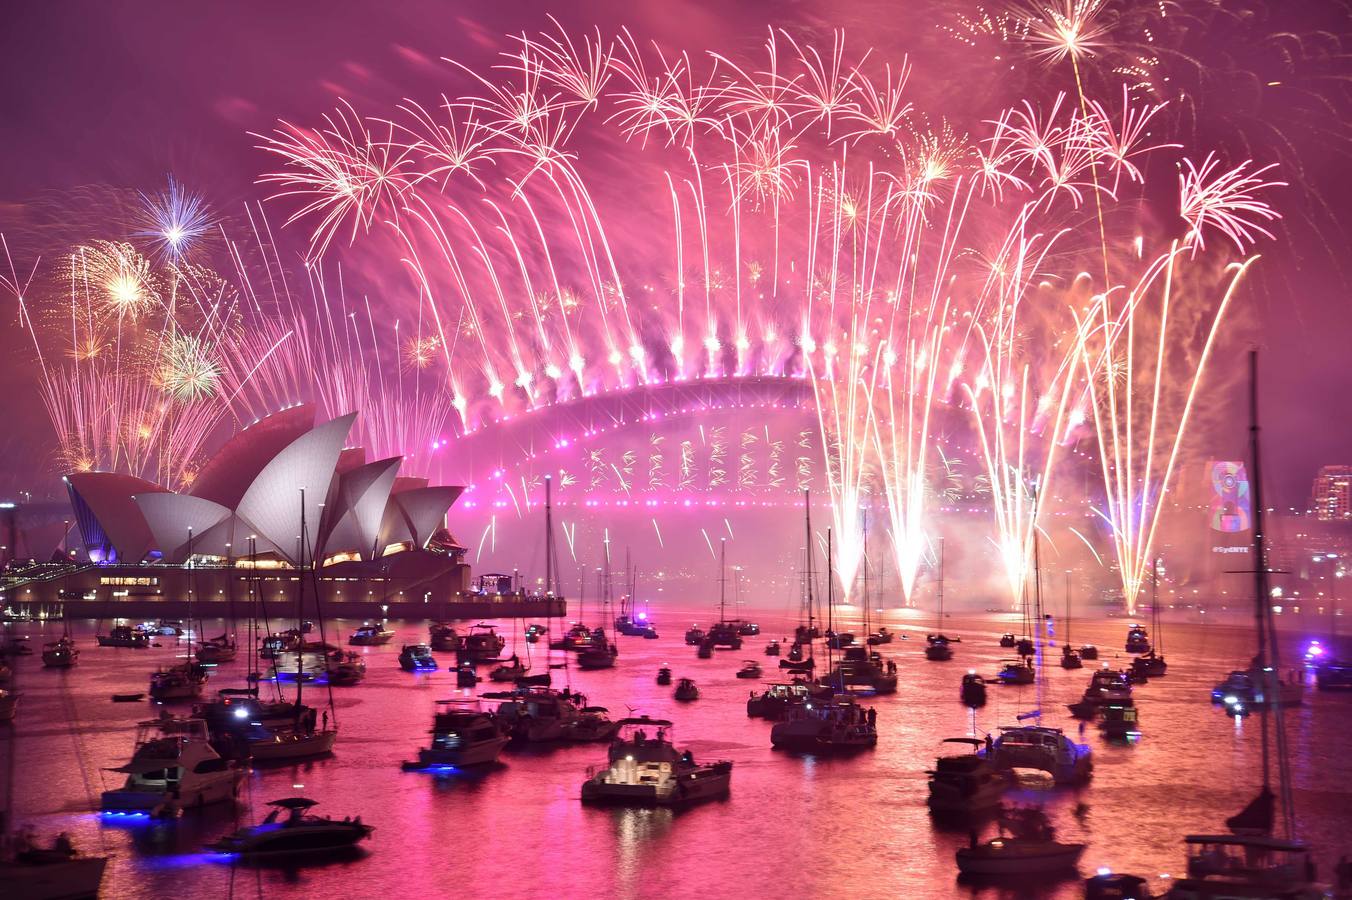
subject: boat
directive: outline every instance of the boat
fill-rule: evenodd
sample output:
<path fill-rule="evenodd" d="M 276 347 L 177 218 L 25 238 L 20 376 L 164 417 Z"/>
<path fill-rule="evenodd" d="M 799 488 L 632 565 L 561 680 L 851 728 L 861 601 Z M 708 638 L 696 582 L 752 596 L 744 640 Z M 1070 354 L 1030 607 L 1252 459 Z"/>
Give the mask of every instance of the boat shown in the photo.
<path fill-rule="evenodd" d="M 956 855 L 958 869 L 962 875 L 1006 877 L 1050 874 L 1074 870 L 1085 849 L 1085 844 L 1057 842 L 1055 838 L 1055 831 L 1041 811 L 1036 809 L 1015 809 L 1001 816 L 999 821 L 1000 835 L 980 844 L 973 841 L 971 846 L 957 849 Z"/>
<path fill-rule="evenodd" d="M 1017 640 L 1013 633 L 1004 633 L 999 640 L 999 646 L 1002 648 L 1013 648 L 1016 646 Z"/>
<path fill-rule="evenodd" d="M 863 646 L 846 647 L 841 659 L 828 674 L 818 679 L 819 684 L 831 687 L 836 693 L 859 689 L 866 693 L 885 694 L 896 693 L 898 680 L 895 662 L 889 661 L 885 663 L 876 651 L 869 651 Z"/>
<path fill-rule="evenodd" d="M 578 717 L 567 723 L 563 730 L 563 740 L 576 743 L 584 743 L 608 741 L 614 738 L 618 730 L 618 723 L 609 719 L 607 708 L 598 706 L 585 706 L 579 712 Z"/>
<path fill-rule="evenodd" d="M 41 655 L 44 668 L 70 668 L 78 663 L 79 651 L 72 638 L 66 636 L 55 642 L 45 644 Z"/>
<path fill-rule="evenodd" d="M 721 647 L 737 650 L 742 646 L 741 622 L 737 620 L 727 620 L 726 615 L 726 538 L 720 542 L 720 577 L 719 620 L 710 626 L 700 646 Z"/>
<path fill-rule="evenodd" d="M 399 665 L 404 671 L 415 672 L 435 671 L 438 667 L 436 660 L 431 654 L 430 648 L 424 644 L 405 644 L 401 649 L 399 656 Z"/>
<path fill-rule="evenodd" d="M 1138 654 L 1148 652 L 1151 648 L 1147 630 L 1138 624 L 1132 624 L 1128 630 L 1124 647 L 1127 653 Z"/>
<path fill-rule="evenodd" d="M 879 629 L 871 633 L 866 639 L 866 643 L 873 646 L 892 643 L 894 637 L 893 633 L 884 626 L 880 626 Z"/>
<path fill-rule="evenodd" d="M 761 665 L 755 660 L 744 660 L 742 666 L 736 673 L 736 677 L 740 679 L 758 679 L 762 677 L 763 673 Z"/>
<path fill-rule="evenodd" d="M 1133 701 L 1129 699 L 1124 701 L 1116 701 L 1103 704 L 1099 709 L 1100 717 L 1099 728 L 1105 738 L 1117 740 L 1126 740 L 1140 735 L 1138 710 Z"/>
<path fill-rule="evenodd" d="M 144 632 L 127 625 L 118 625 L 111 628 L 109 635 L 97 635 L 96 639 L 98 647 L 110 647 L 144 649 L 148 648 L 151 643 L 150 636 Z"/>
<path fill-rule="evenodd" d="M 1325 691 L 1343 689 L 1352 689 L 1352 663 L 1333 659 L 1326 659 L 1315 666 L 1315 677 L 1318 690 Z"/>
<path fill-rule="evenodd" d="M 942 744 L 968 745 L 969 752 L 938 757 L 934 769 L 926 771 L 929 776 L 927 806 L 937 815 L 969 815 L 998 806 L 1002 795 L 1009 782 L 1008 776 L 976 752 L 983 742 L 974 738 L 961 737 L 944 739 Z"/>
<path fill-rule="evenodd" d="M 1036 679 L 1036 670 L 1032 663 L 1031 656 L 1016 660 L 1006 660 L 1002 662 L 1002 667 L 996 676 L 1000 684 L 1011 685 L 1022 685 L 1033 684 Z"/>
<path fill-rule="evenodd" d="M 417 762 L 404 761 L 403 770 L 445 770 L 487 765 L 497 761 L 502 750 L 510 740 L 509 727 L 492 712 L 484 709 L 479 699 L 447 699 L 437 701 L 431 733 L 432 739 L 429 748 L 419 748 Z"/>
<path fill-rule="evenodd" d="M 241 829 L 206 846 L 207 850 L 246 858 L 315 855 L 347 850 L 370 837 L 375 828 L 361 822 L 360 816 L 340 820 L 306 814 L 308 810 L 317 805 L 317 801 L 306 798 L 293 797 L 269 802 L 273 809 L 260 825 Z"/>
<path fill-rule="evenodd" d="M 1097 716 L 1101 706 L 1107 703 L 1125 703 L 1131 701 L 1132 689 L 1126 673 L 1108 668 L 1106 662 L 1103 667 L 1093 673 L 1090 682 L 1082 696 L 1080 701 L 1067 706 L 1074 717 L 1091 719 Z"/>
<path fill-rule="evenodd" d="M 456 683 L 458 687 L 474 687 L 482 681 L 482 678 L 478 675 L 473 663 L 467 661 L 458 665 L 456 669 Z"/>
<path fill-rule="evenodd" d="M 468 633 L 462 637 L 460 651 L 464 656 L 472 661 L 484 661 L 497 659 L 500 655 L 506 644 L 505 638 L 497 633 L 494 626 L 482 623 L 471 626 Z"/>
<path fill-rule="evenodd" d="M 672 678 L 672 672 L 670 668 L 666 666 L 659 668 L 656 678 L 656 684 L 661 685 L 667 685 L 671 684 Z"/>
<path fill-rule="evenodd" d="M 784 718 L 789 708 L 807 703 L 811 700 L 812 694 L 809 686 L 804 680 L 785 683 L 777 683 L 769 685 L 758 695 L 754 690 L 749 695 L 746 706 L 748 717 L 759 718 L 775 721 Z"/>
<path fill-rule="evenodd" d="M 529 667 L 523 663 L 514 653 L 507 661 L 493 668 L 488 675 L 491 680 L 497 682 L 514 682 L 529 672 Z M 471 664 L 469 669 L 473 670 Z"/>
<path fill-rule="evenodd" d="M 692 625 L 692 627 L 685 632 L 684 640 L 687 645 L 696 646 L 701 644 L 705 639 L 705 631 L 697 626 L 699 625 Z"/>
<path fill-rule="evenodd" d="M 737 623 L 737 630 L 739 635 L 744 636 L 758 636 L 760 633 L 760 627 L 758 623 L 738 620 Z"/>
<path fill-rule="evenodd" d="M 18 705 L 20 699 L 22 695 L 5 689 L 0 689 L 0 721 L 12 721 L 16 718 Z"/>
<path fill-rule="evenodd" d="M 1096 661 L 1099 657 L 1098 649 L 1095 645 L 1087 644 L 1080 647 L 1078 652 L 1081 659 L 1087 661 Z"/>
<path fill-rule="evenodd" d="M 1332 896 L 1325 887 L 1314 882 L 1312 877 L 1314 870 L 1310 847 L 1302 842 L 1257 835 L 1190 835 L 1184 838 L 1187 851 L 1186 877 L 1175 879 L 1166 897 L 1170 900 L 1227 900 L 1231 898 L 1260 898 L 1264 900 L 1318 900 Z"/>
<path fill-rule="evenodd" d="M 826 635 L 826 640 L 827 646 L 831 649 L 843 649 L 855 644 L 855 634 L 848 632 L 837 632 L 833 629 L 828 628 Z"/>
<path fill-rule="evenodd" d="M 960 694 L 963 704 L 974 710 L 985 706 L 987 699 L 987 692 L 985 680 L 974 670 L 970 670 L 963 677 L 961 685 Z"/>
<path fill-rule="evenodd" d="M 1155 635 L 1154 645 L 1149 647 L 1132 662 L 1132 670 L 1143 677 L 1161 677 L 1167 675 L 1167 663 L 1162 651 L 1162 632 L 1158 594 L 1158 577 L 1160 565 L 1160 560 L 1152 560 L 1151 598 L 1151 626 Z"/>
<path fill-rule="evenodd" d="M 764 654 L 767 656 L 779 657 L 781 654 L 781 646 L 779 642 L 772 640 L 765 645 Z"/>
<path fill-rule="evenodd" d="M 1096 874 L 1085 880 L 1084 900 L 1152 900 L 1153 896 L 1149 889 L 1147 880 L 1138 876 L 1101 870 Z"/>
<path fill-rule="evenodd" d="M 356 629 L 349 638 L 348 643 L 352 646 L 373 646 L 387 644 L 394 636 L 396 632 L 379 624 L 366 623 Z"/>
<path fill-rule="evenodd" d="M 164 716 L 156 719 L 138 723 L 133 752 L 128 764 L 105 770 L 127 775 L 122 788 L 102 792 L 101 811 L 107 814 L 145 813 L 155 817 L 171 817 L 184 810 L 219 802 L 233 801 L 238 794 L 247 770 L 235 760 L 223 758 L 211 745 L 206 721 L 199 718 Z"/>
<path fill-rule="evenodd" d="M 198 644 L 196 655 L 200 662 L 213 665 L 234 660 L 237 655 L 237 646 L 235 640 L 230 636 L 224 634 L 203 641 Z"/>
<path fill-rule="evenodd" d="M 364 680 L 367 669 L 365 661 L 359 654 L 348 652 L 340 662 L 330 662 L 328 670 L 328 681 L 330 685 L 339 686 L 354 686 Z"/>
<path fill-rule="evenodd" d="M 618 724 L 620 735 L 609 747 L 607 765 L 598 771 L 590 769 L 581 791 L 582 801 L 593 803 L 613 803 L 646 806 L 675 806 L 728 796 L 733 763 L 725 760 L 703 764 L 697 763 L 689 750 L 678 750 L 671 741 L 672 722 L 643 716 L 623 719 Z"/>
<path fill-rule="evenodd" d="M 697 657 L 701 659 L 708 659 L 712 658 L 714 645 L 711 640 L 706 639 L 705 641 L 701 642 L 697 650 Z"/>
<path fill-rule="evenodd" d="M 771 731 L 771 743 L 773 748 L 816 754 L 847 753 L 875 747 L 877 742 L 876 713 L 872 710 L 866 711 L 851 697 L 847 695 L 824 701 L 817 700 L 789 707 L 784 719 L 775 723 Z"/>
<path fill-rule="evenodd" d="M 456 628 L 449 624 L 434 621 L 429 627 L 429 644 L 434 652 L 456 652 L 461 644 Z M 528 629 L 527 640 L 531 640 L 532 634 Z"/>
<path fill-rule="evenodd" d="M 673 693 L 674 700 L 685 702 L 690 702 L 696 700 L 700 696 L 698 688 L 693 680 L 688 678 L 680 678 Z"/>
<path fill-rule="evenodd" d="M 999 735 L 984 752 L 993 764 L 1002 769 L 1028 768 L 1049 772 L 1057 784 L 1074 784 L 1086 782 L 1092 775 L 1092 751 L 1088 745 L 1078 744 L 1060 729 L 1036 725 L 1001 726 Z"/>
<path fill-rule="evenodd" d="M 1255 666 L 1244 670 L 1233 671 L 1211 690 L 1212 703 L 1223 704 L 1232 711 L 1240 713 L 1270 707 L 1278 702 L 1285 707 L 1301 705 L 1303 701 L 1304 687 L 1300 680 L 1280 680 L 1272 667 L 1260 668 Z"/>
<path fill-rule="evenodd" d="M 801 624 L 795 627 L 795 644 L 807 644 L 821 637 L 821 631 L 816 625 L 803 625 Z"/>
<path fill-rule="evenodd" d="M 307 720 L 289 726 L 252 729 L 246 736 L 245 745 L 249 756 L 255 761 L 271 762 L 295 760 L 321 756 L 332 752 L 336 740 L 337 732 L 331 729 L 315 730 L 313 720 Z"/>
<path fill-rule="evenodd" d="M 947 661 L 953 658 L 953 650 L 950 639 L 942 633 L 944 592 L 944 538 L 939 541 L 938 568 L 936 624 L 936 633 L 927 635 L 924 653 L 928 661 Z"/>
<path fill-rule="evenodd" d="M 1079 669 L 1083 668 L 1083 661 L 1080 655 L 1075 649 L 1068 645 L 1063 645 L 1060 664 L 1063 669 Z"/>
<path fill-rule="evenodd" d="M 1016 654 L 1021 657 L 1030 657 L 1035 655 L 1035 644 L 1033 640 L 1029 638 L 1021 638 L 1015 643 Z"/>
<path fill-rule="evenodd" d="M 33 847 L 25 835 L 0 842 L 0 882 L 7 900 L 73 900 L 96 897 L 100 894 L 102 880 L 109 856 L 84 856 L 78 853 L 66 834 L 62 833 L 46 848 Z"/>
<path fill-rule="evenodd" d="M 260 658 L 269 659 L 276 659 L 287 653 L 296 651 L 301 645 L 303 638 L 302 634 L 296 629 L 289 629 L 266 636 L 261 642 L 258 654 Z"/>
<path fill-rule="evenodd" d="M 185 628 L 183 620 L 177 619 L 160 618 L 153 626 L 156 632 L 162 636 L 171 636 L 176 637 L 185 634 Z"/>
<path fill-rule="evenodd" d="M 200 697 L 209 677 L 209 671 L 202 665 L 190 659 L 183 663 L 166 668 L 162 667 L 150 675 L 149 694 L 152 700 L 162 702 L 170 700 L 193 699 Z"/>
<path fill-rule="evenodd" d="M 495 714 L 505 722 L 513 739 L 533 743 L 559 741 L 563 739 L 570 723 L 580 717 L 586 699 L 566 688 L 562 691 L 546 687 L 530 686 L 518 688 L 513 692 L 490 693 L 482 696 L 489 699 L 502 699 Z"/>
<path fill-rule="evenodd" d="M 551 642 L 548 648 L 552 650 L 564 650 L 573 651 L 591 647 L 593 638 L 591 629 L 580 623 L 575 623 L 563 636 L 560 640 Z"/>
<path fill-rule="evenodd" d="M 577 661 L 579 668 L 586 670 L 595 670 L 613 667 L 615 662 L 616 648 L 612 645 L 605 645 L 600 647 L 591 647 L 578 654 Z"/>

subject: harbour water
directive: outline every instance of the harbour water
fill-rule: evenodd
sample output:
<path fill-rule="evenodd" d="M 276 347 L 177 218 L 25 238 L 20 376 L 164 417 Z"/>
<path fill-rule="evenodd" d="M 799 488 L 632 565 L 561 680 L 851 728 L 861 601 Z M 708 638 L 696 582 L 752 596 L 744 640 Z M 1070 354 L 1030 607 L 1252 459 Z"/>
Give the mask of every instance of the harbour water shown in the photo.
<path fill-rule="evenodd" d="M 701 758 L 734 761 L 731 798 L 680 811 L 586 808 L 577 798 L 588 767 L 605 761 L 604 744 L 507 750 L 500 768 L 472 777 L 404 773 L 399 765 L 425 743 L 435 700 L 459 695 L 449 653 L 434 675 L 408 675 L 395 662 L 401 642 L 426 641 L 426 622 L 396 621 L 391 644 L 363 649 L 369 673 L 362 686 L 332 689 L 340 738 L 331 758 L 252 772 L 238 808 L 206 808 L 171 822 L 110 824 L 93 813 L 99 793 L 122 777 L 103 770 L 126 761 L 136 721 L 159 714 L 149 703 L 112 703 L 113 693 L 145 690 L 148 672 L 184 650 L 169 637 L 150 650 L 95 648 L 92 622 L 74 623 L 83 656 L 73 670 L 44 670 L 37 655 L 17 659 L 14 688 L 23 695 L 16 723 L 0 730 L 15 816 L 44 836 L 67 830 L 82 851 L 111 853 L 103 894 L 108 898 L 207 896 L 619 898 L 824 897 L 846 894 L 883 897 L 1080 897 L 1081 882 L 996 887 L 958 883 L 953 853 L 970 839 L 967 826 L 941 829 L 925 810 L 926 776 L 944 738 L 988 731 L 1038 707 L 1038 688 L 990 686 L 988 705 L 973 716 L 958 700 L 959 680 L 969 668 L 991 677 L 1011 652 L 997 646 L 999 633 L 1019 630 L 1017 617 L 995 614 L 950 616 L 943 630 L 962 640 L 951 663 L 928 662 L 921 653 L 930 617 L 895 610 L 881 619 L 899 638 L 880 649 L 901 667 L 898 694 L 864 700 L 878 711 L 879 747 L 848 759 L 815 759 L 770 750 L 770 723 L 744 715 L 750 682 L 733 677 L 743 659 L 758 659 L 774 679 L 776 659 L 763 656 L 764 642 L 791 632 L 793 623 L 780 616 L 761 616 L 762 635 L 704 661 L 681 641 L 685 627 L 711 619 L 707 609 L 664 604 L 655 614 L 660 640 L 620 637 L 615 669 L 569 673 L 572 685 L 618 718 L 632 712 L 674 719 L 676 741 Z M 1165 622 L 1169 674 L 1135 690 L 1143 734 L 1132 744 L 1108 745 L 1091 724 L 1080 739 L 1094 747 L 1095 773 L 1089 785 L 1073 790 L 1026 779 L 1005 801 L 1043 805 L 1065 840 L 1084 841 L 1082 876 L 1102 867 L 1156 878 L 1182 870 L 1184 833 L 1224 831 L 1224 820 L 1252 798 L 1259 784 L 1259 720 L 1230 718 L 1208 701 L 1211 685 L 1252 656 L 1252 631 L 1238 620 L 1232 626 Z M 1311 684 L 1304 706 L 1286 712 L 1300 836 L 1315 845 L 1321 878 L 1331 881 L 1335 861 L 1352 847 L 1352 694 L 1316 692 Z M 218 861 L 200 847 L 230 830 L 262 819 L 267 801 L 296 794 L 318 799 L 320 814 L 359 815 L 376 829 L 365 856 L 321 866 L 253 868 Z M 1081 732 L 1064 707 L 1083 691 L 1091 670 L 1063 671 L 1050 654 L 1042 671 L 1043 723 Z M 1121 668 L 1125 619 L 1074 623 L 1074 643 L 1096 643 L 1105 662 Z M 677 703 L 653 678 L 662 664 L 697 681 L 703 696 L 694 703 Z M 243 686 L 243 653 L 217 671 L 207 689 Z M 37 648 L 60 631 L 59 623 L 14 625 Z M 1298 664 L 1305 634 L 1287 631 L 1284 661 Z M 344 638 L 360 622 L 327 623 Z M 323 701 L 327 689 L 313 686 L 306 694 Z M 543 643 L 532 648 L 541 671 Z"/>

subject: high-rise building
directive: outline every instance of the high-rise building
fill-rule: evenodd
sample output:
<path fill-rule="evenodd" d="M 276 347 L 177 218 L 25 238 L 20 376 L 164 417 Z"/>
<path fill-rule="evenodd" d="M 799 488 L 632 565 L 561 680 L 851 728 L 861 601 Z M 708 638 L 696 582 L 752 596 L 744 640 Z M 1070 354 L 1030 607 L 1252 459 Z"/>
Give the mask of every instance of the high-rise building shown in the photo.
<path fill-rule="evenodd" d="M 1352 466 L 1326 466 L 1321 468 L 1313 483 L 1311 505 L 1317 519 L 1325 521 L 1352 520 Z"/>

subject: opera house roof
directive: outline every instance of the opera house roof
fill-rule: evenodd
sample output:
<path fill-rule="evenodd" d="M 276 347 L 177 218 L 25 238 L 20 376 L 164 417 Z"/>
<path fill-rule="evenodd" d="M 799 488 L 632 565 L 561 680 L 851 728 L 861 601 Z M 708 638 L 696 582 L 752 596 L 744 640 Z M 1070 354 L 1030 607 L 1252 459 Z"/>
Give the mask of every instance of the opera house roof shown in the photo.
<path fill-rule="evenodd" d="M 133 476 L 108 472 L 71 473 L 65 479 L 86 551 L 91 561 L 133 563 L 157 556 L 167 562 L 183 562 L 189 555 L 239 558 L 254 554 L 269 555 L 295 564 L 301 558 L 303 534 L 305 559 L 326 559 L 340 554 L 367 559 L 379 557 L 392 547 L 424 549 L 463 489 L 459 487 L 428 487 L 426 479 L 399 475 L 400 457 L 365 462 L 364 450 L 345 446 L 356 416 L 355 412 L 315 426 L 313 406 L 300 405 L 262 419 L 231 437 L 203 468 L 187 493 L 177 493 Z"/>

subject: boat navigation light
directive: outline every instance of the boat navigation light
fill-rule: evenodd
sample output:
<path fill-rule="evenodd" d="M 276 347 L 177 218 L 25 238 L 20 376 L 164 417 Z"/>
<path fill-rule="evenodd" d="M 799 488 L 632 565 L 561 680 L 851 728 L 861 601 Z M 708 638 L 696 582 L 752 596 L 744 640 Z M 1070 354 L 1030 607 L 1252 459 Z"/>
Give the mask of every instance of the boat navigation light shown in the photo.
<path fill-rule="evenodd" d="M 1235 705 L 1239 703 L 1239 701 L 1237 697 L 1233 695 L 1228 695 L 1224 697 L 1224 702 L 1228 705 Z"/>
<path fill-rule="evenodd" d="M 243 719 L 248 717 L 249 711 L 240 705 L 235 708 L 235 719 Z"/>
<path fill-rule="evenodd" d="M 1100 876 L 1108 876 L 1112 874 L 1111 869 L 1107 867 L 1100 867 L 1096 870 L 1096 874 Z"/>
<path fill-rule="evenodd" d="M 974 669 L 969 669 L 968 672 L 969 675 L 974 675 L 976 674 L 976 670 Z"/>
<path fill-rule="evenodd" d="M 626 755 L 625 759 L 630 762 L 634 761 L 634 759 L 633 755 Z"/>

